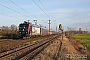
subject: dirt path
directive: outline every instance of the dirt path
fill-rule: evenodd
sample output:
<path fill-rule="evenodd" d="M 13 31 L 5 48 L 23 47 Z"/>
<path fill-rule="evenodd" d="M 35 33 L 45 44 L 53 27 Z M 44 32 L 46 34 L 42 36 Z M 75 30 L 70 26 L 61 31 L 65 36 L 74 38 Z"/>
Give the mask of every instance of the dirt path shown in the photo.
<path fill-rule="evenodd" d="M 69 41 L 69 39 L 64 36 L 63 40 L 60 41 L 62 41 L 61 54 L 61 56 L 57 59 L 60 60 L 90 60 L 87 58 L 87 54 L 88 56 L 89 54 L 88 50 L 83 47 L 85 46 L 83 46 L 79 43 L 74 40 Z M 82 58 L 80 57 L 83 56 Z M 90 57 L 90 56 L 89 55 L 89 57 Z"/>
<path fill-rule="evenodd" d="M 44 49 L 40 54 L 38 54 L 33 60 L 90 60 L 90 59 L 87 59 L 90 58 L 89 54 L 90 54 L 89 51 L 86 48 L 85 49 L 83 45 L 80 44 L 80 43 L 74 40 L 70 40 L 68 38 L 66 38 L 66 36 L 63 37 L 63 41 L 61 36 L 52 43 L 52 44 L 49 45 L 47 48 Z M 83 58 L 81 58 L 82 56 Z M 88 56 L 87 55 L 88 55 Z M 89 57 L 88 56 L 89 56 Z M 88 57 L 88 58 L 87 57 Z"/>

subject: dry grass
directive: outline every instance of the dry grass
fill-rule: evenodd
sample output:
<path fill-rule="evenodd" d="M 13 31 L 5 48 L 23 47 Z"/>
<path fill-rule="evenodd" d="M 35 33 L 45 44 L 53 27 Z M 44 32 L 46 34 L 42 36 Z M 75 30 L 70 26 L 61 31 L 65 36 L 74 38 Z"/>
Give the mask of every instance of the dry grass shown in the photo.
<path fill-rule="evenodd" d="M 30 42 L 43 40 L 47 38 L 49 36 L 45 36 L 45 37 L 31 38 L 32 39 L 23 40 L 19 39 L 15 40 L 11 39 L 0 39 L 0 53 L 4 52 L 15 49 L 16 48 L 26 45 L 26 43 Z"/>
<path fill-rule="evenodd" d="M 57 40 L 54 42 L 45 49 L 37 56 L 32 60 L 54 60 L 56 56 L 58 50 L 59 44 L 60 46 L 60 42 L 61 41 Z"/>

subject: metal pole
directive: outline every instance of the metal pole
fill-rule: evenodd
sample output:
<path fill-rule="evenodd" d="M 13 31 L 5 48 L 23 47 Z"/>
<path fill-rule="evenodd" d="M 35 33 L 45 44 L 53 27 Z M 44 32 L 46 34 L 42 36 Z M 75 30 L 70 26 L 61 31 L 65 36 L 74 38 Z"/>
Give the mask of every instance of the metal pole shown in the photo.
<path fill-rule="evenodd" d="M 51 25 L 50 21 L 52 20 L 49 20 L 49 35 L 50 33 L 50 23 Z"/>
<path fill-rule="evenodd" d="M 41 28 L 41 24 L 40 26 L 40 34 L 41 36 L 42 29 Z"/>
<path fill-rule="evenodd" d="M 57 31 L 57 25 L 56 27 L 56 33 Z"/>

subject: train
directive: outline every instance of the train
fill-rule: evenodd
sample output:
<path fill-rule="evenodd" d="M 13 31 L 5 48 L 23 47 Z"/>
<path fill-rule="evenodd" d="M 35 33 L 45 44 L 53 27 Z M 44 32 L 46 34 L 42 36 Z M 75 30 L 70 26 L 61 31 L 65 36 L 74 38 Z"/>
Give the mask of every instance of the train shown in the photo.
<path fill-rule="evenodd" d="M 18 33 L 19 33 L 19 37 L 23 39 L 23 37 L 27 37 L 25 38 L 29 37 L 34 36 L 43 36 L 51 34 L 56 34 L 56 32 L 54 31 L 50 31 L 49 33 L 48 29 L 47 29 L 44 27 L 38 26 L 40 25 L 35 25 L 29 22 L 24 21 L 24 22 L 19 24 L 19 28 Z"/>

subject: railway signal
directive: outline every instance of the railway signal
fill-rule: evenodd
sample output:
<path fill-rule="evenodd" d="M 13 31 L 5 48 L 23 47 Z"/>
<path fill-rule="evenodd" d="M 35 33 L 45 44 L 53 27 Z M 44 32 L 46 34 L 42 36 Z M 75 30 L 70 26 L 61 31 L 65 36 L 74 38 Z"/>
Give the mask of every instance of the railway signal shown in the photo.
<path fill-rule="evenodd" d="M 63 39 L 63 34 L 62 24 L 59 24 L 59 30 L 61 30 L 62 32 L 62 41 Z"/>
<path fill-rule="evenodd" d="M 59 25 L 59 30 L 64 30 L 62 28 L 62 24 Z"/>

